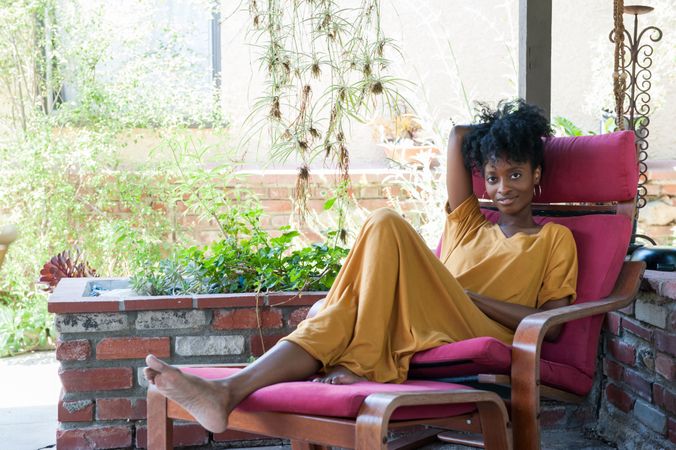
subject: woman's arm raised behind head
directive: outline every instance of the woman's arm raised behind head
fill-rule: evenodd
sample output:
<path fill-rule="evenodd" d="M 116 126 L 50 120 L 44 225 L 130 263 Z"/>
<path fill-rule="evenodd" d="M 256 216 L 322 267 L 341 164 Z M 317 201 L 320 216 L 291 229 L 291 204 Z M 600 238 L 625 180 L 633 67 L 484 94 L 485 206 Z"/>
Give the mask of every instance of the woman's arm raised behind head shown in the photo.
<path fill-rule="evenodd" d="M 462 145 L 464 137 L 470 130 L 470 126 L 454 126 L 449 137 L 447 155 L 447 173 L 446 177 L 447 185 L 449 213 L 456 208 L 473 193 L 471 172 L 465 166 L 462 153 Z"/>

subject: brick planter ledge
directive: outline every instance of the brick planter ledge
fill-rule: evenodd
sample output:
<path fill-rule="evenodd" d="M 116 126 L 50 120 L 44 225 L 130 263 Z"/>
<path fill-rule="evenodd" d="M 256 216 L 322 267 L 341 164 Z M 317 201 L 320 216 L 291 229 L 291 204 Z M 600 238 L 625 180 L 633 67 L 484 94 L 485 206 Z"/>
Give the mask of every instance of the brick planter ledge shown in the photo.
<path fill-rule="evenodd" d="M 56 356 L 60 363 L 59 375 L 63 384 L 58 410 L 57 448 L 62 449 L 146 448 L 146 382 L 142 373 L 146 354 L 152 353 L 174 364 L 239 364 L 249 362 L 252 356 L 259 356 L 281 338 L 291 332 L 306 315 L 311 305 L 326 295 L 321 292 L 297 293 L 279 293 L 257 296 L 253 294 L 226 294 L 144 297 L 87 296 L 93 286 L 109 289 L 123 289 L 129 286 L 126 279 L 63 279 L 49 299 L 48 310 L 55 314 L 55 326 L 58 333 Z M 230 441 L 257 440 L 266 444 L 274 444 L 280 441 L 239 432 L 209 433 L 197 424 L 177 422 L 174 428 L 174 446 L 228 445 Z"/>

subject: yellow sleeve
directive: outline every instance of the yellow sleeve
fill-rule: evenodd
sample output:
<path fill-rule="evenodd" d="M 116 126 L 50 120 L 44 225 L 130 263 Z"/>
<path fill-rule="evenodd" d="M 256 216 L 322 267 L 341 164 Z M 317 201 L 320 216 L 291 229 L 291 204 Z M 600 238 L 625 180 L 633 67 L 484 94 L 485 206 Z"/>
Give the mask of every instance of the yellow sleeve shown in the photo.
<path fill-rule="evenodd" d="M 575 302 L 578 270 L 577 250 L 573 236 L 568 228 L 558 225 L 555 233 L 552 233 L 552 240 L 550 252 L 541 289 L 538 294 L 537 305 L 538 308 L 550 300 L 556 300 L 571 296 L 571 303 Z"/>
<path fill-rule="evenodd" d="M 478 199 L 473 193 L 459 205 L 452 212 L 447 215 L 444 234 L 444 248 L 448 248 L 451 243 L 458 243 L 471 231 L 475 230 L 483 225 L 487 220 L 480 209 Z"/>

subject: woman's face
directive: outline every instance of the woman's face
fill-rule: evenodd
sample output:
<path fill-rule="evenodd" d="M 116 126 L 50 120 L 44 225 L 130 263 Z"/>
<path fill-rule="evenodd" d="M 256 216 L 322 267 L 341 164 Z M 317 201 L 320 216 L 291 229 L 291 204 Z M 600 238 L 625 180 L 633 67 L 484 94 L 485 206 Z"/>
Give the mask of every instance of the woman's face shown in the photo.
<path fill-rule="evenodd" d="M 534 188 L 540 182 L 541 170 L 539 166 L 534 171 L 530 162 L 519 163 L 500 158 L 489 162 L 484 166 L 484 176 L 486 192 L 502 214 L 514 215 L 530 207 L 533 198 Z"/>

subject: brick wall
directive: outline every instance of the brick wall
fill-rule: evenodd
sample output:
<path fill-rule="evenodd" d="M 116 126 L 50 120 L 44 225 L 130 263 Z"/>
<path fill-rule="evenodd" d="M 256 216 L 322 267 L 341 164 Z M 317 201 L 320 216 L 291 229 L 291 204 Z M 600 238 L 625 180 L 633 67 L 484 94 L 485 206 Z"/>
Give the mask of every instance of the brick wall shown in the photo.
<path fill-rule="evenodd" d="M 639 211 L 639 232 L 648 235 L 663 245 L 676 245 L 676 160 L 663 160 L 661 161 L 648 161 L 648 181 L 646 185 L 647 193 L 647 205 Z"/>
<path fill-rule="evenodd" d="M 142 374 L 145 355 L 152 353 L 174 364 L 200 364 L 247 363 L 252 356 L 258 356 L 297 326 L 313 303 L 323 297 L 323 293 L 309 293 L 300 298 L 287 294 L 262 295 L 257 301 L 254 295 L 212 295 L 166 298 L 122 297 L 118 298 L 82 297 L 85 282 L 80 279 L 71 279 L 59 287 L 50 300 L 49 309 L 55 313 L 55 324 L 59 335 L 56 351 L 62 388 L 58 409 L 57 447 L 61 450 L 76 449 L 145 448 L 147 435 L 146 418 L 146 382 Z M 174 446 L 194 446 L 244 440 L 264 440 L 268 445 L 280 442 L 269 438 L 231 431 L 219 434 L 209 433 L 197 424 L 176 422 L 174 433 Z"/>
<path fill-rule="evenodd" d="M 662 244 L 671 244 L 676 234 L 676 161 L 649 161 L 647 192 L 648 203 L 639 216 L 639 231 L 652 237 Z M 288 225 L 293 206 L 292 201 L 297 171 L 287 170 L 245 171 L 242 185 L 260 198 L 264 212 L 262 224 L 264 229 L 274 233 L 281 226 Z M 351 193 L 363 209 L 372 210 L 389 205 L 388 196 L 394 196 L 404 212 L 415 206 L 415 202 L 407 197 L 393 180 L 403 177 L 402 172 L 397 170 L 381 168 L 382 169 L 354 169 L 350 174 L 352 185 Z M 216 224 L 211 221 L 200 220 L 198 216 L 193 214 L 186 215 L 183 205 L 171 209 L 164 204 L 149 199 L 153 208 L 167 213 L 173 223 L 177 223 L 189 229 L 196 240 L 202 243 L 208 243 L 219 237 L 220 233 Z M 310 187 L 309 207 L 314 211 L 322 212 L 325 201 L 335 195 L 334 189 L 337 173 L 332 170 L 317 170 L 312 172 Z M 309 239 L 321 239 L 307 227 L 303 229 Z M 123 208 L 112 206 L 110 212 L 124 214 Z"/>
<path fill-rule="evenodd" d="M 243 171 L 242 185 L 256 195 L 261 202 L 264 213 L 261 224 L 263 228 L 273 234 L 282 226 L 288 225 L 293 211 L 293 198 L 297 172 L 290 170 L 267 170 L 263 171 Z M 397 170 L 381 168 L 383 169 L 355 169 L 349 173 L 352 184 L 350 193 L 358 202 L 361 207 L 371 211 L 382 207 L 389 206 L 388 195 L 396 197 L 403 210 L 410 208 L 415 202 L 404 197 L 400 189 L 391 180 L 402 172 Z M 338 174 L 332 170 L 316 170 L 311 174 L 308 205 L 311 210 L 322 213 L 324 202 L 335 195 L 335 184 Z M 175 221 L 191 229 L 194 236 L 200 242 L 209 242 L 219 237 L 219 231 L 215 223 L 200 221 L 197 215 L 184 215 L 183 209 L 178 208 L 167 212 L 170 214 L 176 214 Z M 302 229 L 309 239 L 321 239 L 310 229 L 306 227 Z"/>
<path fill-rule="evenodd" d="M 635 304 L 622 311 L 608 314 L 604 330 L 605 351 L 603 359 L 603 392 L 599 413 L 598 430 L 602 436 L 617 444 L 619 449 L 659 449 L 673 448 L 676 443 L 676 367 L 674 360 L 676 351 L 676 273 L 648 271 Z"/>
<path fill-rule="evenodd" d="M 641 210 L 639 217 L 639 231 L 650 236 L 661 244 L 673 245 L 676 232 L 676 160 L 664 160 L 662 161 L 648 161 L 647 206 Z M 244 184 L 261 199 L 265 214 L 262 226 L 269 231 L 277 230 L 280 226 L 287 225 L 292 211 L 292 200 L 297 172 L 286 170 L 256 171 L 247 172 Z M 389 205 L 387 191 L 396 197 L 403 210 L 415 206 L 413 201 L 406 198 L 404 194 L 392 180 L 399 171 L 388 169 L 362 169 L 351 171 L 352 193 L 362 207 L 368 210 L 372 210 Z M 333 189 L 336 172 L 329 170 L 313 172 L 311 180 L 309 206 L 316 211 L 321 212 L 325 201 L 334 195 Z M 180 223 L 188 225 L 194 229 L 195 237 L 202 242 L 208 242 L 218 236 L 216 225 L 199 221 L 196 216 L 176 217 Z M 309 238 L 319 238 L 309 230 L 305 228 Z"/>

